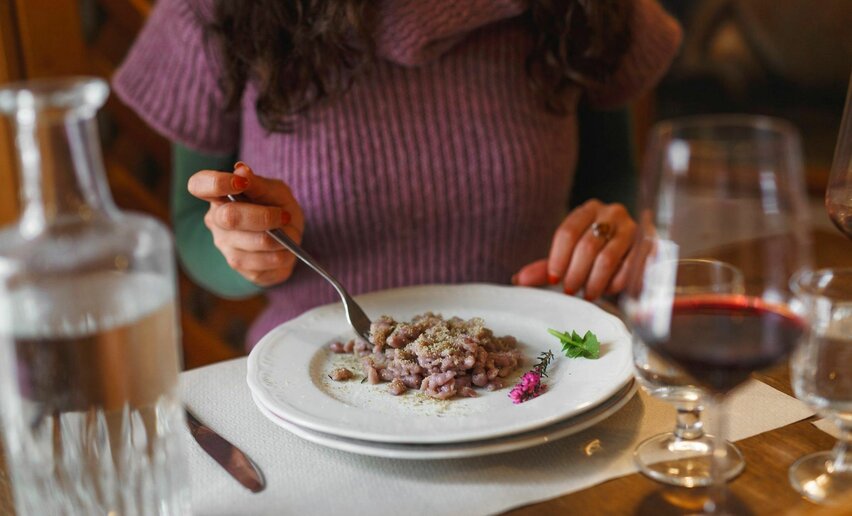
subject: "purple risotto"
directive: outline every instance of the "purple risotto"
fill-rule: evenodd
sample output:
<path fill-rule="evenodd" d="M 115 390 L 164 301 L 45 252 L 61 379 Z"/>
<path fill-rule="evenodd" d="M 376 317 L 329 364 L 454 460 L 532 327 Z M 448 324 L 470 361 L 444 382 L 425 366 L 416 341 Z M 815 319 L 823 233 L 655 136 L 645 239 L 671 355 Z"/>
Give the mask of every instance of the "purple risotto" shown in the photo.
<path fill-rule="evenodd" d="M 346 343 L 334 342 L 329 346 L 334 353 L 352 353 L 359 357 L 364 374 L 370 383 L 389 382 L 389 392 L 397 396 L 411 389 L 418 389 L 432 398 L 449 399 L 456 395 L 471 397 L 477 396 L 476 387 L 495 390 L 503 387 L 503 379 L 518 368 L 522 360 L 521 352 L 517 348 L 517 340 L 511 336 L 496 337 L 480 318 L 465 320 L 455 317 L 445 320 L 439 315 L 429 312 L 414 317 L 410 322 L 398 322 L 384 315 L 372 323 L 370 343 L 356 338 Z M 351 376 L 342 374 L 332 377 L 342 381 Z"/>

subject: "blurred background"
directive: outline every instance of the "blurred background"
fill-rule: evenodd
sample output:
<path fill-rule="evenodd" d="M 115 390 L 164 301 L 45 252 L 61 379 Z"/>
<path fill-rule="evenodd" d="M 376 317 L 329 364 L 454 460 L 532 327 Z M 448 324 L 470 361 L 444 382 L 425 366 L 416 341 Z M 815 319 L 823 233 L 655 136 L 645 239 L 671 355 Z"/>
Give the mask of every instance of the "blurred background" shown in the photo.
<path fill-rule="evenodd" d="M 832 228 L 821 204 L 852 64 L 852 0 L 670 0 L 662 2 L 681 22 L 686 32 L 680 55 L 659 87 L 630 107 L 639 160 L 649 128 L 656 120 L 689 114 L 731 112 L 763 113 L 786 118 L 800 127 L 805 147 L 808 189 L 812 199 L 814 224 L 830 232 Z M 0 0 L 0 83 L 24 79 L 71 74 L 90 74 L 109 78 L 122 59 L 152 8 L 154 0 Z M 117 203 L 125 209 L 148 212 L 169 224 L 170 146 L 113 97 L 99 116 L 109 180 Z M 180 275 L 180 289 L 185 367 L 191 368 L 244 354 L 243 339 L 247 326 L 264 305 L 261 297 L 236 302 L 215 297 Z M 0 189 L 0 224 L 10 223 L 18 216 L 14 156 L 8 127 L 0 126 L 0 177 L 7 188 Z"/>

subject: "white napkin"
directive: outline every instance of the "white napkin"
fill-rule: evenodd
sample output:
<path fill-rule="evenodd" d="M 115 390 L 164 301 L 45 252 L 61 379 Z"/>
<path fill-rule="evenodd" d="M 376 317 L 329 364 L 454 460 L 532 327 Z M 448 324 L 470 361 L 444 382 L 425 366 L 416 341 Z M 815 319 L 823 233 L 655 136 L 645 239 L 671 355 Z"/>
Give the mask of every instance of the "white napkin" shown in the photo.
<path fill-rule="evenodd" d="M 223 471 L 186 433 L 189 450 L 193 507 L 196 515 L 226 515 L 243 514 L 394 515 L 489 514 L 571 493 L 610 479 L 635 472 L 631 454 L 637 444 L 651 435 L 672 430 L 674 423 L 674 408 L 641 392 L 619 412 L 591 429 L 555 442 L 525 450 L 491 456 L 453 460 L 415 461 L 373 458 L 332 450 L 300 439 L 265 419 L 254 406 L 245 380 L 246 360 L 238 359 L 186 372 L 181 375 L 182 398 L 201 420 L 253 457 L 264 473 L 269 487 L 261 494 L 251 494 Z M 813 414 L 800 401 L 754 380 L 736 392 L 727 405 L 729 438 L 738 440 L 801 420 Z"/>

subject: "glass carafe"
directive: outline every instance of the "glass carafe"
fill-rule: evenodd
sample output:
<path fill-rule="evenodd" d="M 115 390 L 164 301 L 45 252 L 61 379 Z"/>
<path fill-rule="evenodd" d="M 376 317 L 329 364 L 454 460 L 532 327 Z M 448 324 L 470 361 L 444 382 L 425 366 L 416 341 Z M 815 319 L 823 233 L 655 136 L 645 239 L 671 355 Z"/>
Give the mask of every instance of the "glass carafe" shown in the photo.
<path fill-rule="evenodd" d="M 112 200 L 103 166 L 95 117 L 108 95 L 107 83 L 96 78 L 72 78 L 19 83 L 0 88 L 0 111 L 11 120 L 18 156 L 21 208 L 20 220 L 0 231 L 0 408 L 16 507 L 19 514 L 99 514 L 144 515 L 187 514 L 189 496 L 183 437 L 184 419 L 176 388 L 180 357 L 172 241 L 168 230 L 152 217 L 119 211 Z"/>

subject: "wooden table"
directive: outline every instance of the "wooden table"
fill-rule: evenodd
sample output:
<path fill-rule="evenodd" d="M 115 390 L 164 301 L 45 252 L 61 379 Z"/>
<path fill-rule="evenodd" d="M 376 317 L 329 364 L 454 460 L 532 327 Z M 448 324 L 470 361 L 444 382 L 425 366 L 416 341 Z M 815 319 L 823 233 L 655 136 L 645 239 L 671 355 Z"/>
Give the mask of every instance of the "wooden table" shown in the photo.
<path fill-rule="evenodd" d="M 1 445 L 0 448 L 0 514 L 12 513 L 11 488 L 5 461 L 5 451 Z"/>
<path fill-rule="evenodd" d="M 810 424 L 816 417 L 802 421 L 737 442 L 747 464 L 744 473 L 730 484 L 730 500 L 735 514 L 852 514 L 852 501 L 840 512 L 819 507 L 803 500 L 789 484 L 787 474 L 789 466 L 797 459 L 812 452 L 830 449 L 835 443 L 835 439 Z M 693 513 L 701 508 L 703 489 L 668 488 L 637 473 L 609 481 L 594 487 L 539 504 L 524 507 L 508 513 L 513 516 L 540 516 L 544 514 L 628 514 L 661 516 Z M 837 232 L 819 231 L 813 232 L 816 267 L 852 266 L 852 243 Z M 793 396 L 787 363 L 756 376 L 758 379 L 783 392 Z"/>
<path fill-rule="evenodd" d="M 782 514 L 794 508 L 806 513 L 814 506 L 802 500 L 789 484 L 787 478 L 787 469 L 799 457 L 816 451 L 830 449 L 834 444 L 834 439 L 811 424 L 812 418 L 739 441 L 735 444 L 743 453 L 747 465 L 744 473 L 730 484 L 730 498 L 736 509 L 735 514 Z M 705 491 L 701 489 L 668 488 L 637 473 L 609 481 L 594 487 L 539 504 L 524 507 L 509 513 L 514 516 L 539 516 L 543 514 L 630 514 L 655 516 L 688 514 L 700 511 Z M 784 392 L 792 395 L 786 365 L 773 369 L 770 373 L 756 375 L 758 379 Z"/>
<path fill-rule="evenodd" d="M 830 449 L 836 440 L 813 426 L 812 418 L 736 442 L 745 457 L 747 465 L 744 473 L 730 484 L 730 501 L 736 514 L 840 515 L 852 513 L 852 501 L 841 509 L 828 509 L 816 506 L 802 499 L 790 486 L 787 479 L 787 469 L 799 457 L 817 451 Z M 514 516 L 530 516 L 574 514 L 628 514 L 661 516 L 691 513 L 701 507 L 703 491 L 699 489 L 682 489 L 665 487 L 639 474 L 633 474 L 549 501 L 521 508 L 507 513 Z M 837 233 L 816 230 L 814 237 L 817 267 L 852 266 L 852 243 Z M 792 396 L 788 368 L 785 364 L 762 374 L 757 374 L 758 379 Z M 12 512 L 8 478 L 0 447 L 0 515 Z"/>

